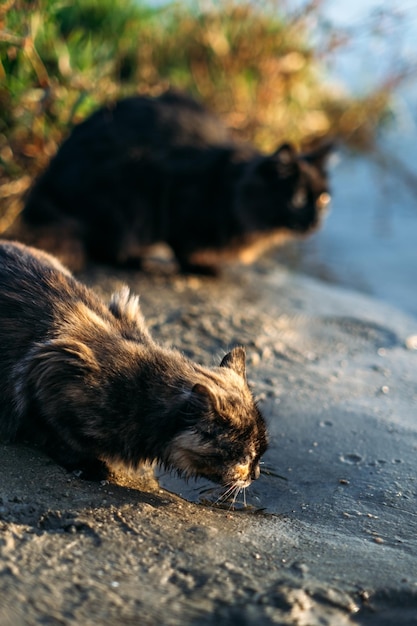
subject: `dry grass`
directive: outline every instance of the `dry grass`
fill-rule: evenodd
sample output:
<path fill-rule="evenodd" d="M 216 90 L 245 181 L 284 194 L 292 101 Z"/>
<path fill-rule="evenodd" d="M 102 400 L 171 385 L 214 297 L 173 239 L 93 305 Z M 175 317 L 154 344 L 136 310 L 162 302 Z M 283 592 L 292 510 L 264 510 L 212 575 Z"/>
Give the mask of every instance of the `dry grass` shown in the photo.
<path fill-rule="evenodd" d="M 368 149 L 388 109 L 391 88 L 387 86 L 360 99 L 354 98 L 326 81 L 320 60 L 309 42 L 308 31 L 308 13 L 298 16 L 287 17 L 281 0 L 273 0 L 255 5 L 233 2 L 221 3 L 173 4 L 161 9 L 148 7 L 129 0 L 61 0 L 7 0 L 0 7 L 0 233 L 19 213 L 22 195 L 33 177 L 44 167 L 72 126 L 105 101 L 130 93 L 158 94 L 170 86 L 185 89 L 205 102 L 225 120 L 239 138 L 252 141 L 262 149 L 271 151 L 280 141 L 290 140 L 300 147 L 331 135 L 357 148 Z M 310 12 L 315 10 L 316 1 L 311 3 Z"/>

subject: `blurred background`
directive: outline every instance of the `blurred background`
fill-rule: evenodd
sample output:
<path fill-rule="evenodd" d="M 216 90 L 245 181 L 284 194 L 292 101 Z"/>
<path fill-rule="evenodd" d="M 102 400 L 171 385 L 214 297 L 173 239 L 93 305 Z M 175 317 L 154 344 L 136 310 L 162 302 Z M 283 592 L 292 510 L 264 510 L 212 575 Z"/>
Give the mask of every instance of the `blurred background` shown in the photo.
<path fill-rule="evenodd" d="M 394 5 L 388 0 L 350 0 L 348 4 L 321 0 L 271 0 L 248 2 L 203 0 L 177 3 L 145 0 L 0 0 L 0 235 L 21 211 L 22 198 L 33 178 L 44 168 L 72 127 L 104 102 L 132 93 L 160 94 L 170 86 L 186 90 L 220 115 L 239 139 L 250 141 L 263 151 L 273 150 L 280 141 L 292 141 L 301 149 L 330 136 L 339 146 L 330 164 L 333 209 L 321 230 L 308 240 L 292 244 L 270 255 L 268 262 L 283 263 L 303 272 L 380 297 L 417 316 L 417 112 L 416 108 L 417 30 L 417 5 L 407 0 Z"/>

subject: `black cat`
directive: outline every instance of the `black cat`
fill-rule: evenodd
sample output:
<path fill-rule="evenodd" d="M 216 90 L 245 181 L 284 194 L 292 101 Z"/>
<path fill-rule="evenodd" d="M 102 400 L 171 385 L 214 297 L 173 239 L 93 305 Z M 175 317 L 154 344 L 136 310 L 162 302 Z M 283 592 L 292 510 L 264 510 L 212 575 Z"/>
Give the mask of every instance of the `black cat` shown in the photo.
<path fill-rule="evenodd" d="M 139 264 L 151 245 L 162 242 L 170 245 L 182 271 L 210 272 L 226 258 L 251 262 L 266 248 L 292 236 L 310 232 L 319 224 L 321 215 L 330 198 L 324 166 L 329 146 L 307 154 L 297 154 L 289 144 L 283 144 L 272 155 L 264 156 L 251 146 L 236 144 L 221 121 L 188 96 L 168 92 L 159 98 L 131 97 L 102 108 L 75 128 L 29 193 L 22 217 L 22 228 L 34 237 L 25 239 L 65 257 L 65 240 L 71 240 L 79 246 L 74 259 L 66 258 L 73 267 L 81 266 L 84 256 L 112 264 Z"/>
<path fill-rule="evenodd" d="M 82 470 L 86 478 L 105 477 L 108 465 L 121 465 L 135 468 L 143 461 L 156 461 L 187 476 L 203 476 L 237 490 L 246 487 L 260 475 L 259 459 L 267 447 L 266 425 L 246 381 L 244 348 L 238 347 L 226 354 L 218 367 L 208 368 L 191 361 L 176 350 L 163 348 L 154 341 L 147 328 L 136 296 L 130 294 L 126 286 L 114 295 L 107 307 L 93 291 L 78 282 L 53 256 L 21 244 L 0 242 L 0 441 L 26 440 L 39 445 L 59 463 L 71 470 Z"/>

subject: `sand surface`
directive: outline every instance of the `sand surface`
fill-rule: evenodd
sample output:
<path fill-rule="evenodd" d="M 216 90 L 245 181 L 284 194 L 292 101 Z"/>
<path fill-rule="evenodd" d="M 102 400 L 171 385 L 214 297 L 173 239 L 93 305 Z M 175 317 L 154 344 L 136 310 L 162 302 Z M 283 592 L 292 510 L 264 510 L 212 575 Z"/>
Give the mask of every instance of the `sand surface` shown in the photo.
<path fill-rule="evenodd" d="M 65 625 L 251 625 L 295 624 L 300 626 L 362 624 L 379 626 L 417 623 L 417 321 L 391 307 L 361 295 L 292 274 L 265 262 L 255 268 L 230 270 L 218 280 L 91 270 L 82 277 L 105 297 L 123 281 L 141 294 L 141 303 L 155 337 L 162 343 L 175 345 L 200 362 L 213 366 L 233 344 L 246 345 L 249 377 L 269 424 L 271 443 L 260 479 L 247 490 L 247 506 L 219 508 L 206 503 L 204 483 L 186 484 L 171 476 L 161 476 L 158 484 L 149 469 L 137 476 L 117 475 L 111 482 L 102 484 L 81 481 L 38 452 L 22 446 L 0 445 L 0 626 Z"/>

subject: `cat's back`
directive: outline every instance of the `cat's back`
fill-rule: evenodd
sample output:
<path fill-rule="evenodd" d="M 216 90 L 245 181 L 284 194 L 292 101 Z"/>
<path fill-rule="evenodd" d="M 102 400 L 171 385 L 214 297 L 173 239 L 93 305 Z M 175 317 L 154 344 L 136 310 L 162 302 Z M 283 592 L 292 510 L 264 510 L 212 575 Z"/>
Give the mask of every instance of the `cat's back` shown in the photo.
<path fill-rule="evenodd" d="M 155 102 L 157 111 L 158 120 L 163 130 L 167 133 L 167 138 L 173 146 L 191 146 L 197 148 L 220 146 L 229 146 L 233 144 L 233 139 L 229 130 L 219 117 L 210 111 L 204 106 L 186 94 L 179 92 L 166 92 Z"/>
<path fill-rule="evenodd" d="M 58 156 L 62 156 L 63 152 L 77 149 L 86 155 L 95 153 L 102 158 L 106 150 L 136 148 L 142 151 L 147 148 L 166 150 L 177 147 L 205 147 L 232 144 L 232 139 L 229 131 L 219 118 L 213 114 L 201 104 L 185 94 L 177 92 L 168 92 L 158 97 L 136 96 L 127 97 L 108 104 L 99 109 L 77 126 L 73 130 L 58 152 Z M 137 156 L 143 156 L 138 152 Z"/>
<path fill-rule="evenodd" d="M 0 241 L 0 299 L 14 298 L 19 295 L 22 302 L 31 298 L 33 306 L 41 303 L 35 299 L 36 295 L 43 294 L 43 300 L 50 299 L 52 294 L 60 290 L 70 291 L 70 284 L 75 282 L 69 270 L 56 258 L 48 253 L 15 241 Z"/>
<path fill-rule="evenodd" d="M 2 241 L 0 245 L 0 341 L 9 345 L 12 353 L 15 346 L 63 334 L 78 336 L 97 336 L 97 341 L 104 341 L 112 336 L 142 342 L 149 339 L 146 326 L 141 311 L 138 298 L 130 293 L 126 286 L 114 294 L 108 307 L 95 292 L 73 277 L 70 271 L 55 257 L 41 250 L 16 242 Z"/>
<path fill-rule="evenodd" d="M 56 267 L 46 262 L 29 248 L 25 246 L 12 243 L 1 243 L 0 248 L 0 339 L 2 347 L 0 359 L 0 368 L 2 376 L 22 358 L 33 343 L 44 340 L 51 331 L 56 315 L 57 306 L 66 299 L 69 293 L 68 276 Z"/>
<path fill-rule="evenodd" d="M 14 242 L 0 242 L 0 396 L 2 400 L 0 404 L 0 438 L 8 439 L 13 437 L 18 425 L 14 412 L 16 400 L 15 390 L 20 374 L 20 370 L 31 349 L 40 342 L 48 339 L 54 324 L 57 303 L 63 300 L 62 294 L 68 292 L 69 273 L 57 260 L 45 253 Z"/>
<path fill-rule="evenodd" d="M 59 278 L 62 273 L 64 280 L 62 284 L 66 284 L 66 278 L 70 276 L 69 272 L 53 257 L 46 253 L 29 247 L 17 242 L 0 241 L 0 304 L 0 317 L 4 318 L 13 313 L 12 304 L 16 315 L 29 308 L 37 310 L 44 307 L 46 301 L 50 299 L 50 287 L 54 279 Z M 7 308 L 7 303 L 11 304 Z"/>
<path fill-rule="evenodd" d="M 199 151 L 214 147 L 234 145 L 228 130 L 220 119 L 188 95 L 176 92 L 168 92 L 158 97 L 130 96 L 105 105 L 74 127 L 46 168 L 29 191 L 23 212 L 23 218 L 29 225 L 59 220 L 63 214 L 81 216 L 88 214 L 98 206 L 115 208 L 119 202 L 127 206 L 132 202 L 137 203 L 137 188 L 146 195 L 148 186 L 164 184 L 163 176 L 177 151 L 192 150 L 192 163 L 199 155 Z"/>
<path fill-rule="evenodd" d="M 78 303 L 102 316 L 111 317 L 107 309 L 93 293 L 72 277 L 71 273 L 53 256 L 40 250 L 15 242 L 0 242 L 0 338 L 12 346 L 30 340 L 41 339 L 50 332 L 53 325 L 60 316 L 65 316 L 65 312 L 75 308 Z"/>

